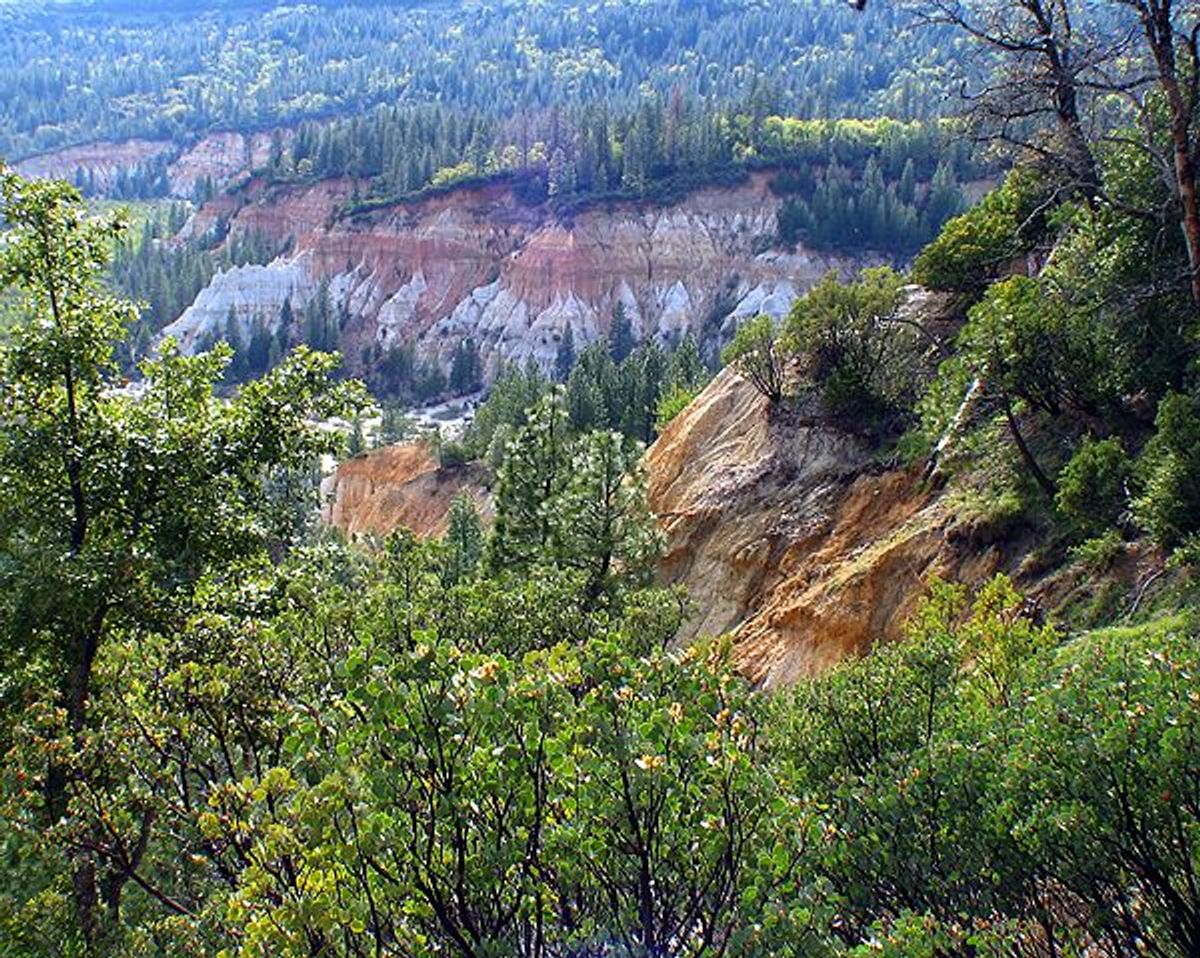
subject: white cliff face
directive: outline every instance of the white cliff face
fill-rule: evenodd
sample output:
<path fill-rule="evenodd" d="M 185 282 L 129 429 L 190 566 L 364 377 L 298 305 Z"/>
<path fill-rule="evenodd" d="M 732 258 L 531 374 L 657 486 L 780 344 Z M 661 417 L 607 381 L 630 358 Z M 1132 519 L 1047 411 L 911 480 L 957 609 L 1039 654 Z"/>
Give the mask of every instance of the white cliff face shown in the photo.
<path fill-rule="evenodd" d="M 258 319 L 273 329 L 286 298 L 300 311 L 325 283 L 333 306 L 348 313 L 341 347 L 354 367 L 408 342 L 422 358 L 448 366 L 461 341 L 473 338 L 489 375 L 504 361 L 552 366 L 568 327 L 577 351 L 607 335 L 616 305 L 621 304 L 638 340 L 652 338 L 672 346 L 684 335 L 728 338 L 739 323 L 761 312 L 781 319 L 795 298 L 831 269 L 847 273 L 872 262 L 870 257 L 851 259 L 802 250 L 771 250 L 778 204 L 765 175 L 757 175 L 742 187 L 702 190 L 671 207 L 638 207 L 628 203 L 589 209 L 563 222 L 544 209 L 523 207 L 502 187 L 463 190 L 351 220 L 336 219 L 337 191 L 328 183 L 246 199 L 231 217 L 232 229 L 252 229 L 295 241 L 296 254 L 262 267 L 244 267 L 219 274 L 168 332 L 192 349 L 208 332 L 219 338 L 232 308 L 245 336 Z"/>
<path fill-rule="evenodd" d="M 384 350 L 402 344 L 404 331 L 413 324 L 420 297 L 428 287 L 423 275 L 419 270 L 408 282 L 403 285 L 380 307 L 376 317 L 376 340 Z"/>
<path fill-rule="evenodd" d="M 304 309 L 316 293 L 319 285 L 311 270 L 310 256 L 302 253 L 291 259 L 279 259 L 268 265 L 245 265 L 217 274 L 182 316 L 163 330 L 164 337 L 174 337 L 185 352 L 193 351 L 208 338 L 219 339 L 225 336 L 231 316 L 242 342 L 248 342 L 256 325 L 261 322 L 270 333 L 278 328 L 285 301 L 289 302 L 294 311 Z"/>

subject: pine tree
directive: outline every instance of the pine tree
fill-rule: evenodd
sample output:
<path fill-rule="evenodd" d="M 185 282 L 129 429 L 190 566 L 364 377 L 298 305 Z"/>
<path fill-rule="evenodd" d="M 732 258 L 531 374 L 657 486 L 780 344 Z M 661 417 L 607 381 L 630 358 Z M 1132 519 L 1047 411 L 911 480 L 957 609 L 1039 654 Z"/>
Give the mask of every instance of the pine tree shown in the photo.
<path fill-rule="evenodd" d="M 453 356 L 448 383 L 451 392 L 457 395 L 474 392 L 479 389 L 481 382 L 481 367 L 478 349 L 473 338 L 468 337 L 460 343 Z"/>
<path fill-rule="evenodd" d="M 380 439 L 382 444 L 393 444 L 401 442 L 408 438 L 413 432 L 413 425 L 400 407 L 393 404 L 388 404 L 383 407 L 380 428 Z"/>
<path fill-rule="evenodd" d="M 479 567 L 484 552 L 484 537 L 481 519 L 474 500 L 469 493 L 462 491 L 452 500 L 448 516 L 448 526 L 444 541 L 446 555 L 443 578 L 446 585 L 451 586 L 472 576 Z"/>
<path fill-rule="evenodd" d="M 691 389 L 698 387 L 708 378 L 696 338 L 688 332 L 682 339 L 670 358 L 665 381 L 672 387 Z"/>
<path fill-rule="evenodd" d="M 518 429 L 509 443 L 497 478 L 496 519 L 488 550 L 488 565 L 495 572 L 516 568 L 525 568 L 546 560 L 549 555 L 553 525 L 551 511 L 553 501 L 565 485 L 568 462 L 568 422 L 562 387 L 555 387 L 531 412 L 527 423 Z"/>
<path fill-rule="evenodd" d="M 910 156 L 905 163 L 897 190 L 897 197 L 902 203 L 910 205 L 915 202 L 916 192 L 916 180 L 915 165 L 913 160 Z"/>
<path fill-rule="evenodd" d="M 555 380 L 560 383 L 566 382 L 576 361 L 574 342 L 573 326 L 569 321 L 565 327 L 557 351 L 555 361 Z"/>
<path fill-rule="evenodd" d="M 255 321 L 249 345 L 246 351 L 246 360 L 244 371 L 246 378 L 262 375 L 269 367 L 271 349 L 273 338 L 260 317 Z"/>
<path fill-rule="evenodd" d="M 552 152 L 548 166 L 548 194 L 553 197 L 561 193 L 569 192 L 565 187 L 568 176 L 568 163 L 564 151 L 559 147 Z"/>
<path fill-rule="evenodd" d="M 624 302 L 618 300 L 612 310 L 612 322 L 609 333 L 609 352 L 615 362 L 620 363 L 624 361 L 634 349 L 635 343 L 632 326 L 628 318 Z"/>
<path fill-rule="evenodd" d="M 292 327 L 295 321 L 295 317 L 290 297 L 285 297 L 280 312 L 279 321 L 276 332 L 281 343 L 285 344 L 289 342 L 291 338 Z"/>
<path fill-rule="evenodd" d="M 366 442 L 361 419 L 356 416 L 353 422 L 351 431 L 347 439 L 347 454 L 352 457 L 362 454 L 366 449 Z"/>
<path fill-rule="evenodd" d="M 633 582 L 648 581 L 662 543 L 647 503 L 645 479 L 641 469 L 643 446 L 613 431 L 594 431 L 577 442 L 563 490 L 551 508 L 553 558 L 558 565 L 578 570 L 586 576 L 586 592 L 593 600 L 611 592 L 618 578 Z"/>

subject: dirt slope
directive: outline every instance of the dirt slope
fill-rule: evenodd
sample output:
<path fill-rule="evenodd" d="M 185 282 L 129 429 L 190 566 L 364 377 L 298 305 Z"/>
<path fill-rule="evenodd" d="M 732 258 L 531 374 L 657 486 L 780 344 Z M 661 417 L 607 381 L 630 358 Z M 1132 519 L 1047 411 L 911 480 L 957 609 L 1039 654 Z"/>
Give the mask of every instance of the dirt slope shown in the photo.
<path fill-rule="evenodd" d="M 650 503 L 662 520 L 669 544 L 660 570 L 664 581 L 683 585 L 693 597 L 695 612 L 683 630 L 683 640 L 734 631 L 740 667 L 753 679 L 773 686 L 816 672 L 878 640 L 895 637 L 931 573 L 979 580 L 1002 566 L 1002 555 L 993 551 L 970 555 L 950 544 L 946 534 L 954 519 L 941 497 L 923 489 L 914 471 L 877 469 L 867 451 L 850 436 L 803 422 L 796 413 L 772 408 L 746 381 L 727 369 L 672 423 L 649 451 Z"/>
<path fill-rule="evenodd" d="M 487 473 L 481 466 L 468 466 L 442 470 L 425 445 L 406 444 L 381 448 L 342 463 L 321 487 L 324 501 L 323 519 L 352 538 L 368 535 L 383 536 L 402 525 L 421 536 L 439 536 L 445 531 L 450 503 L 459 492 L 466 490 L 473 496 L 484 516 L 490 514 L 490 497 L 486 489 Z"/>

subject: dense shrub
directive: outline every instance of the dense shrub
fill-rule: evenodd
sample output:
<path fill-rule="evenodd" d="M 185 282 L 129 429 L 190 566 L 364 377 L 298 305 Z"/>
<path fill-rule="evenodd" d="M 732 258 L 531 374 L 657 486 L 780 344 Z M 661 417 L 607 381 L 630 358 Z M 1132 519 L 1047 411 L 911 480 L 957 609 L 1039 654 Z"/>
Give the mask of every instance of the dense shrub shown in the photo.
<path fill-rule="evenodd" d="M 722 361 L 728 366 L 733 366 L 752 383 L 755 389 L 771 403 L 777 403 L 783 398 L 784 356 L 777 344 L 777 334 L 774 323 L 769 316 L 759 315 L 743 323 L 738 329 L 732 341 L 722 352 Z"/>
<path fill-rule="evenodd" d="M 782 337 L 785 348 L 801 357 L 810 380 L 821 395 L 826 410 L 835 417 L 874 429 L 910 412 L 916 400 L 920 377 L 922 340 L 915 326 L 898 320 L 897 311 L 901 301 L 904 277 L 889 268 L 865 269 L 855 283 L 842 283 L 831 273 L 795 303 L 785 323 Z"/>
<path fill-rule="evenodd" d="M 1097 536 L 1118 523 L 1129 503 L 1128 484 L 1133 467 L 1119 439 L 1114 437 L 1101 440 L 1085 439 L 1058 476 L 1057 509 L 1086 536 Z"/>
<path fill-rule="evenodd" d="M 1137 519 L 1161 544 L 1172 547 L 1180 545 L 1200 531 L 1200 419 L 1194 398 L 1173 392 L 1161 401 L 1155 421 L 1156 431 L 1137 464 L 1144 490 L 1135 505 Z"/>
<path fill-rule="evenodd" d="M 1044 217 L 1038 215 L 1038 209 L 1046 201 L 1046 182 L 1035 169 L 1019 167 L 1009 174 L 1003 185 L 970 210 L 948 221 L 935 240 L 923 249 L 914 262 L 912 279 L 928 288 L 975 295 L 1007 268 L 1015 259 L 1034 247 L 1044 230 Z"/>

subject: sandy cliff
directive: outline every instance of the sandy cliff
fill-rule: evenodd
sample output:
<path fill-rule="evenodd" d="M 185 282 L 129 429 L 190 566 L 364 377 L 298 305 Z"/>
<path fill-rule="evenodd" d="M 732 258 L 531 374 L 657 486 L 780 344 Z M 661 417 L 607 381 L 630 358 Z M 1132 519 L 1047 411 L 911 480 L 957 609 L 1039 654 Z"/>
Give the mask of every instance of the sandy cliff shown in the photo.
<path fill-rule="evenodd" d="M 323 520 L 352 538 L 368 535 L 383 536 L 402 525 L 422 536 L 438 536 L 445 532 L 450 503 L 464 489 L 472 495 L 484 516 L 490 515 L 490 497 L 486 489 L 488 477 L 482 466 L 469 466 L 441 469 L 427 447 L 420 444 L 405 444 L 378 449 L 344 462 L 322 485 Z"/>
<path fill-rule="evenodd" d="M 1037 559 L 1038 533 L 1016 529 L 994 535 L 963 511 L 955 489 L 928 489 L 918 470 L 886 467 L 854 438 L 783 408 L 772 408 L 744 379 L 727 369 L 671 424 L 647 452 L 650 502 L 667 537 L 659 581 L 685 587 L 694 608 L 679 637 L 681 642 L 732 632 L 739 666 L 748 677 L 767 686 L 788 684 L 899 635 L 932 574 L 978 586 L 997 571 L 1010 573 L 1036 606 L 1048 611 L 1088 600 L 1107 588 L 1123 603 L 1133 600 L 1161 567 L 1163 556 L 1145 546 L 1131 546 L 1099 580 L 1081 568 Z M 450 501 L 459 490 L 468 489 L 487 515 L 491 508 L 481 467 L 440 470 L 422 446 L 397 446 L 346 462 L 327 483 L 327 521 L 351 534 L 384 533 L 402 524 L 425 536 L 443 532 Z"/>
<path fill-rule="evenodd" d="M 123 141 L 99 141 L 36 155 L 17 162 L 14 168 L 24 176 L 36 178 L 59 178 L 74 182 L 81 173 L 101 196 L 113 189 L 120 174 L 134 174 L 156 163 L 165 163 L 170 196 L 189 200 L 195 195 L 197 186 L 207 180 L 217 189 L 266 165 L 271 151 L 273 134 L 268 132 L 245 134 L 230 131 L 213 133 L 186 147 L 169 140 L 132 139 Z M 292 136 L 290 130 L 280 130 L 284 142 Z"/>
<path fill-rule="evenodd" d="M 622 304 L 638 335 L 672 343 L 688 331 L 710 338 L 759 311 L 781 317 L 795 297 L 831 269 L 847 272 L 872 260 L 869 256 L 847 258 L 803 250 L 786 252 L 772 248 L 779 199 L 770 191 L 768 174 L 757 174 L 739 186 L 700 190 L 669 207 L 626 203 L 589 208 L 568 218 L 540 206 L 524 206 L 505 183 L 459 189 L 348 218 L 336 214 L 355 189 L 352 181 L 332 180 L 289 188 L 257 183 L 201 208 L 186 229 L 193 236 L 225 224 L 231 232 L 255 232 L 292 247 L 289 255 L 265 267 L 246 267 L 219 275 L 169 331 L 188 349 L 210 333 L 220 335 L 231 308 L 247 332 L 254 321 L 276 324 L 285 297 L 295 309 L 305 307 L 322 288 L 350 318 L 341 331 L 341 346 L 353 369 L 360 370 L 388 349 L 405 341 L 414 343 L 422 356 L 447 366 L 460 342 L 470 336 L 479 347 L 487 370 L 503 360 L 552 364 L 565 330 L 570 327 L 577 350 L 607 333 L 615 305 Z"/>
<path fill-rule="evenodd" d="M 817 671 L 879 639 L 894 637 L 931 571 L 962 572 L 964 563 L 947 548 L 945 534 L 951 518 L 937 497 L 921 489 L 918 477 L 904 470 L 879 470 L 857 439 L 822 426 L 805 424 L 793 411 L 771 407 L 744 379 L 727 369 L 674 421 L 648 452 L 651 506 L 660 518 L 669 543 L 660 569 L 663 580 L 683 585 L 693 597 L 695 612 L 683 631 L 683 639 L 734 631 L 738 659 L 746 674 L 767 684 L 783 683 Z M 973 572 L 986 573 L 995 564 L 984 559 Z"/>

